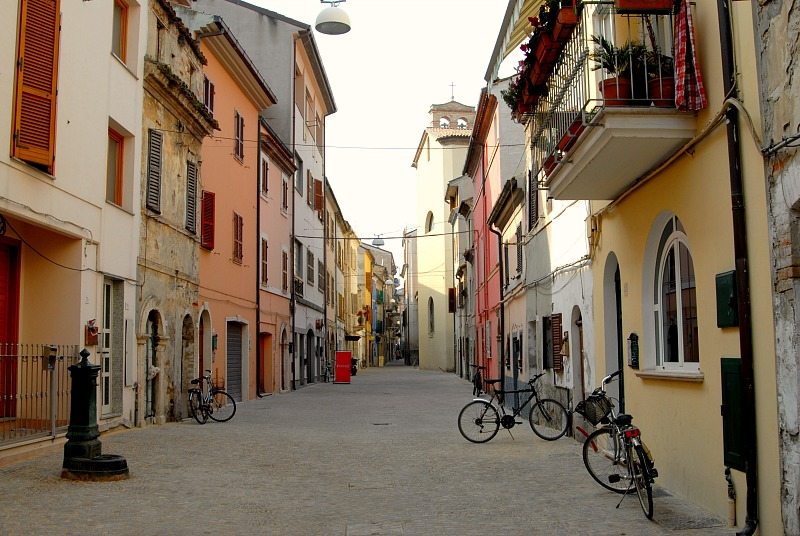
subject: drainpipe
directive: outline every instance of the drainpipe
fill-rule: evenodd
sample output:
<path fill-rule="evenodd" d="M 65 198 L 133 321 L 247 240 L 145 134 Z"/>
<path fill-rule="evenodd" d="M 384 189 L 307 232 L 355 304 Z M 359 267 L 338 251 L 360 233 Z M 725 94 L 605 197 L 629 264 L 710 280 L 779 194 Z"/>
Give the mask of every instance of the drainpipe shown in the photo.
<path fill-rule="evenodd" d="M 290 283 L 291 288 L 290 309 L 291 314 L 290 337 L 291 359 L 291 369 L 292 377 L 290 390 L 296 389 L 296 357 L 297 353 L 295 329 L 296 315 L 296 294 L 294 278 L 294 269 L 296 261 L 295 256 L 295 202 L 296 196 L 295 191 L 297 178 L 294 176 L 291 186 L 292 199 L 291 238 L 290 243 L 292 275 Z M 292 154 L 296 165 L 296 137 L 295 133 L 296 123 L 296 106 L 292 102 L 292 118 L 290 130 L 291 138 Z M 297 45 L 296 40 L 293 40 L 292 65 L 296 65 L 296 51 Z M 292 95 L 296 94 L 297 77 L 293 73 L 292 82 Z"/>
<path fill-rule="evenodd" d="M 260 272 L 261 263 L 257 263 L 256 276 L 256 363 L 256 392 L 258 399 L 263 397 L 261 390 L 260 380 L 262 375 L 261 371 L 262 351 L 260 332 L 260 320 L 261 316 L 260 301 Z M 256 209 L 256 245 L 257 259 L 262 254 L 260 236 L 261 208 L 260 196 L 261 192 L 261 185 L 263 180 L 261 163 L 260 159 L 261 153 L 261 117 L 259 112 L 256 156 L 257 162 Z"/>
<path fill-rule="evenodd" d="M 500 331 L 499 346 L 498 378 L 503 379 L 503 367 L 505 362 L 504 329 L 504 297 L 503 276 L 504 272 L 503 267 L 503 253 L 502 236 L 501 232 L 496 230 L 490 225 L 488 228 L 491 233 L 496 235 L 498 239 L 498 267 L 500 298 Z"/>
<path fill-rule="evenodd" d="M 746 475 L 746 514 L 745 527 L 738 534 L 744 536 L 754 534 L 758 525 L 758 495 L 757 452 L 755 408 L 756 401 L 754 379 L 754 364 L 748 260 L 748 250 L 745 214 L 745 202 L 742 179 L 739 122 L 739 110 L 734 106 L 730 106 L 726 110 L 729 172 L 730 176 L 733 234 L 737 291 L 737 305 L 739 320 L 739 339 L 740 343 L 743 411 L 743 432 Z M 736 95 L 736 73 L 731 24 L 731 0 L 718 0 L 718 13 L 725 99 Z"/>

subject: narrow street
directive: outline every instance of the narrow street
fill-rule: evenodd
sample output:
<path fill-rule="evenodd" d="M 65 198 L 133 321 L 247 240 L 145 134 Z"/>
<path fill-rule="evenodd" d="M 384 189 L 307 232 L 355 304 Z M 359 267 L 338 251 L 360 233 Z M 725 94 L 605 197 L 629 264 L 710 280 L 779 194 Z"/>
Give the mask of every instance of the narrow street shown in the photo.
<path fill-rule="evenodd" d="M 452 374 L 422 371 L 402 365 L 360 370 L 350 385 L 322 383 L 288 394 L 242 403 L 230 423 L 198 425 L 193 420 L 102 436 L 103 453 L 126 456 L 131 472 L 130 480 L 108 483 L 82 483 L 60 480 L 61 449 L 0 469 L 0 534 L 255 534 L 406 535 L 529 534 L 558 535 L 733 534 L 732 530 L 657 488 L 654 523 L 645 519 L 634 496 L 627 498 L 617 510 L 618 497 L 593 483 L 582 464 L 579 444 L 569 438 L 550 443 L 538 439 L 527 426 L 514 427 L 514 439 L 503 430 L 488 444 L 474 445 L 461 438 L 455 423 L 459 410 L 470 398 L 470 384 Z"/>

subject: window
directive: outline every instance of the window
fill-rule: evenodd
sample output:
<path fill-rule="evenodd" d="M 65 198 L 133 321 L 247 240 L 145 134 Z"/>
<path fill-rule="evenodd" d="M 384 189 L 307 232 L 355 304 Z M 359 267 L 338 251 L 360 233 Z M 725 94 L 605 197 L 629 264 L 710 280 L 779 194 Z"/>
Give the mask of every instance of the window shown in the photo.
<path fill-rule="evenodd" d="M 285 294 L 288 290 L 289 264 L 289 257 L 287 251 L 282 251 L 282 290 Z"/>
<path fill-rule="evenodd" d="M 450 126 L 450 122 L 449 118 L 445 117 L 441 117 L 439 121 L 439 127 L 442 128 L 449 128 Z"/>
<path fill-rule="evenodd" d="M 266 238 L 261 238 L 261 275 L 260 280 L 262 286 L 268 286 L 268 242 Z"/>
<path fill-rule="evenodd" d="M 699 365 L 696 289 L 695 273 L 686 235 L 680 221 L 673 216 L 667 223 L 661 235 L 658 254 L 654 311 L 656 326 L 656 339 L 657 365 L 664 368 L 679 368 L 697 370 Z"/>
<path fill-rule="evenodd" d="M 243 217 L 234 212 L 233 217 L 233 261 L 238 264 L 243 263 Z"/>
<path fill-rule="evenodd" d="M 156 213 L 160 213 L 160 191 L 161 181 L 162 155 L 163 135 L 161 131 L 149 128 L 148 149 L 147 174 L 146 201 L 146 207 Z"/>
<path fill-rule="evenodd" d="M 310 170 L 307 172 L 306 183 L 306 198 L 308 206 L 312 207 L 314 202 L 313 196 L 314 194 L 314 180 Z"/>
<path fill-rule="evenodd" d="M 434 301 L 432 297 L 428 297 L 428 329 L 429 335 L 434 333 L 435 331 L 434 305 Z"/>
<path fill-rule="evenodd" d="M 203 191 L 201 199 L 201 246 L 209 250 L 214 249 L 215 239 L 215 193 L 208 191 Z"/>
<path fill-rule="evenodd" d="M 319 216 L 323 217 L 324 203 L 324 197 L 323 184 L 321 180 L 313 179 L 313 196 L 314 200 L 313 205 L 314 210 L 318 211 Z"/>
<path fill-rule="evenodd" d="M 426 216 L 425 227 L 425 232 L 426 234 L 431 232 L 433 223 L 433 214 L 430 210 Z"/>
<path fill-rule="evenodd" d="M 60 33 L 60 0 L 20 0 L 20 24 L 18 28 L 17 69 L 12 136 L 12 156 L 38 167 L 50 174 L 54 174 L 57 76 Z"/>
<path fill-rule="evenodd" d="M 297 167 L 295 175 L 295 187 L 301 197 L 303 193 L 303 184 L 304 176 L 303 161 L 298 155 L 294 155 L 297 162 Z"/>
<path fill-rule="evenodd" d="M 309 251 L 306 257 L 306 280 L 310 286 L 314 284 L 314 254 Z"/>
<path fill-rule="evenodd" d="M 206 108 L 209 112 L 213 114 L 214 108 L 214 103 L 215 89 L 214 85 L 208 78 L 204 76 L 203 85 L 203 103 Z"/>
<path fill-rule="evenodd" d="M 236 158 L 241 161 L 244 157 L 244 118 L 237 112 L 235 112 L 234 123 L 234 134 L 235 142 L 234 146 Z"/>
<path fill-rule="evenodd" d="M 518 275 L 521 275 L 523 266 L 522 235 L 522 226 L 520 222 L 517 227 L 515 236 L 516 244 L 516 271 Z"/>
<path fill-rule="evenodd" d="M 267 156 L 262 154 L 261 161 L 261 185 L 260 190 L 262 195 L 267 196 L 269 191 L 269 161 Z"/>
<path fill-rule="evenodd" d="M 510 263 L 509 250 L 509 245 L 506 241 L 503 245 L 503 257 L 505 262 L 503 262 L 503 278 L 504 276 L 503 282 L 504 286 L 508 286 L 510 280 L 509 267 Z"/>
<path fill-rule="evenodd" d="M 196 214 L 197 192 L 197 165 L 193 162 L 187 160 L 186 187 L 186 214 L 185 229 L 194 234 L 196 231 Z"/>
<path fill-rule="evenodd" d="M 299 67 L 295 64 L 295 69 L 294 104 L 299 108 L 300 116 L 303 117 L 305 112 L 304 107 L 304 101 L 303 97 L 304 93 L 304 78 L 302 72 Z"/>
<path fill-rule="evenodd" d="M 317 270 L 318 278 L 317 285 L 320 292 L 325 292 L 325 275 L 324 264 L 321 260 L 317 262 Z"/>
<path fill-rule="evenodd" d="M 301 242 L 295 241 L 295 259 L 294 273 L 296 278 L 302 279 L 303 269 L 304 271 L 303 256 L 303 247 Z"/>
<path fill-rule="evenodd" d="M 122 135 L 110 127 L 108 133 L 107 174 L 106 201 L 114 204 L 118 206 L 122 206 L 123 188 L 123 167 L 124 139 Z"/>
<path fill-rule="evenodd" d="M 322 121 L 318 113 L 315 116 L 315 128 L 316 130 L 315 135 L 316 145 L 321 152 L 324 144 L 323 135 L 323 126 Z"/>
<path fill-rule="evenodd" d="M 532 231 L 538 220 L 538 214 L 539 210 L 538 203 L 538 186 L 536 176 L 529 169 L 528 174 L 528 229 Z"/>
<path fill-rule="evenodd" d="M 288 177 L 284 172 L 282 175 L 282 186 L 281 209 L 284 213 L 288 210 L 289 202 L 289 194 Z"/>
<path fill-rule="evenodd" d="M 114 0 L 112 31 L 112 53 L 120 59 L 123 63 L 126 62 L 127 24 L 128 18 L 128 6 L 126 0 Z"/>
<path fill-rule="evenodd" d="M 468 127 L 468 122 L 465 117 L 464 119 L 463 117 L 457 120 L 457 128 L 460 129 L 467 129 Z"/>

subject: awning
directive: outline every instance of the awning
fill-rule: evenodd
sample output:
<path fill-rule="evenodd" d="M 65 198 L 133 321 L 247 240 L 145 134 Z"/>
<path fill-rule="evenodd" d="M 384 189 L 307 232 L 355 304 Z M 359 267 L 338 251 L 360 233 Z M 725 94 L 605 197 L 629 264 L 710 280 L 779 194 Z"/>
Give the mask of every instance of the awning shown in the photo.
<path fill-rule="evenodd" d="M 360 340 L 361 336 L 359 335 L 345 335 L 345 341 L 350 342 L 354 342 Z"/>

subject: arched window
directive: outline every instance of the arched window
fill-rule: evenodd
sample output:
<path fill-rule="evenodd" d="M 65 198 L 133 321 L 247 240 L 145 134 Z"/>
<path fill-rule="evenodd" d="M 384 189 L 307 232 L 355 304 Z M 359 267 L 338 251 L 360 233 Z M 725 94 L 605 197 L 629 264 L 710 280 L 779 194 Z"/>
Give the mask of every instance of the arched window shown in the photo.
<path fill-rule="evenodd" d="M 464 118 L 462 117 L 457 120 L 457 128 L 460 129 L 467 129 L 468 127 L 468 121 Z"/>
<path fill-rule="evenodd" d="M 434 308 L 434 302 L 432 297 L 428 297 L 428 328 L 429 334 L 433 334 L 435 331 Z"/>
<path fill-rule="evenodd" d="M 672 369 L 697 370 L 699 366 L 696 284 L 692 258 L 688 245 L 687 237 L 679 220 L 674 216 L 669 219 L 662 232 L 659 243 L 655 277 L 654 307 L 656 346 L 656 363 L 659 368 Z"/>
<path fill-rule="evenodd" d="M 433 223 L 433 214 L 430 210 L 426 216 L 425 227 L 425 232 L 426 234 L 431 232 Z"/>
<path fill-rule="evenodd" d="M 450 122 L 449 118 L 445 117 L 441 117 L 439 120 L 439 127 L 442 128 L 449 128 L 450 126 Z"/>

